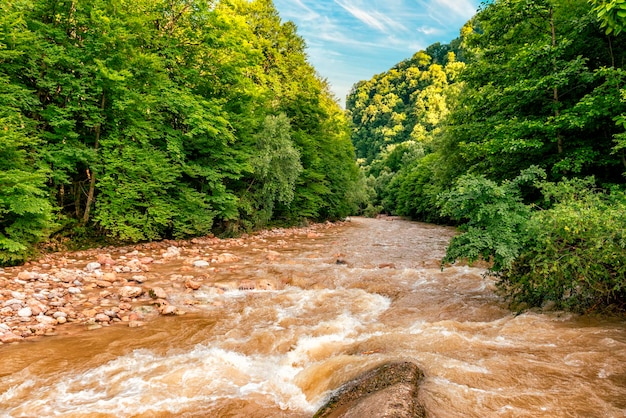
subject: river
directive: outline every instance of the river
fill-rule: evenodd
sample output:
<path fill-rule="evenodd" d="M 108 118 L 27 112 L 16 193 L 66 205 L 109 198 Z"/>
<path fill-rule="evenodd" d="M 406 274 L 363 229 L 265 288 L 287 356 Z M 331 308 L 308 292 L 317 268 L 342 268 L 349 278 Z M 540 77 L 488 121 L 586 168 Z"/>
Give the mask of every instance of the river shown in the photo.
<path fill-rule="evenodd" d="M 223 292 L 206 285 L 195 291 L 183 288 L 167 296 L 175 303 L 191 298 L 184 316 L 161 316 L 136 329 L 120 323 L 90 331 L 75 324 L 73 331 L 0 347 L 0 417 L 17 417 L 310 417 L 323 403 L 330 390 L 361 373 L 389 360 L 415 361 L 425 374 L 419 397 L 431 417 L 626 417 L 626 322 L 557 312 L 512 314 L 495 294 L 493 279 L 483 277 L 484 269 L 459 266 L 440 270 L 439 263 L 454 229 L 399 220 L 353 218 L 350 222 L 306 235 L 277 235 L 239 240 L 237 245 L 212 245 L 211 251 L 232 253 L 238 258 L 213 271 L 211 281 L 272 279 L 285 284 L 277 290 L 231 290 Z M 156 264 L 146 278 L 163 284 L 183 268 L 183 261 Z M 203 243 L 185 246 L 182 253 L 203 254 Z"/>

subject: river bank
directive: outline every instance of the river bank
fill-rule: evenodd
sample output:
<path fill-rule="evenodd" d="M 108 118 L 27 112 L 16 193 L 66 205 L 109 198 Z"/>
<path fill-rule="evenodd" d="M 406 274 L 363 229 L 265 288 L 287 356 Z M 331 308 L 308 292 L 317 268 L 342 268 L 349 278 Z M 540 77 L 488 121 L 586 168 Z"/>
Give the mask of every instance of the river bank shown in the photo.
<path fill-rule="evenodd" d="M 231 290 L 275 290 L 284 287 L 289 281 L 265 279 L 220 280 L 220 270 L 233 271 L 232 263 L 240 259 L 229 251 L 257 245 L 262 258 L 271 261 L 280 256 L 275 250 L 287 245 L 281 238 L 301 236 L 313 239 L 319 236 L 319 231 L 343 225 L 339 222 L 315 224 L 298 228 L 278 228 L 236 238 L 224 239 L 208 237 L 177 241 L 169 240 L 122 247 L 97 248 L 83 251 L 53 253 L 21 266 L 0 269 L 0 345 L 32 340 L 42 337 L 69 334 L 115 325 L 120 326 L 139 327 L 160 315 L 183 315 L 194 310 L 197 301 L 194 297 L 194 291 L 204 288 L 210 292 L 221 293 Z M 169 270 L 164 277 L 162 270 Z"/>

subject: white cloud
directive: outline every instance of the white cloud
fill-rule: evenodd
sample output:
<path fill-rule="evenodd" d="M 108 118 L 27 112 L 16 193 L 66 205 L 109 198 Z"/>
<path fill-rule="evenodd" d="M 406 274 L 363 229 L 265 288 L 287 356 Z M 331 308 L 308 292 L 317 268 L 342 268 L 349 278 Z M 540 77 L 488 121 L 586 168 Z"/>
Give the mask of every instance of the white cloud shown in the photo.
<path fill-rule="evenodd" d="M 387 33 L 393 31 L 406 30 L 406 27 L 400 22 L 389 17 L 388 15 L 377 10 L 367 10 L 360 5 L 361 1 L 353 2 L 342 0 L 335 0 L 336 3 L 353 16 L 368 26 L 383 33 Z"/>
<path fill-rule="evenodd" d="M 468 19 L 474 15 L 476 11 L 476 7 L 471 0 L 433 0 L 433 6 L 438 8 L 439 6 L 443 6 L 457 15 L 466 19 Z"/>

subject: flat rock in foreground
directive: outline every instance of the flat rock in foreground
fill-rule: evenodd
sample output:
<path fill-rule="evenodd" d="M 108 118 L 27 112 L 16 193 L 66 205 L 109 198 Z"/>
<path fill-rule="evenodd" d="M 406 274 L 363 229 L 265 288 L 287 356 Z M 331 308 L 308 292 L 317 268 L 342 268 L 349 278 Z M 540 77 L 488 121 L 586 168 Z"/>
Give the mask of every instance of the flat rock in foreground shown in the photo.
<path fill-rule="evenodd" d="M 415 364 L 408 362 L 395 362 L 381 365 L 370 371 L 345 384 L 335 392 L 321 409 L 315 414 L 313 418 L 363 418 L 367 417 L 388 418 L 406 418 L 425 417 L 425 411 L 418 401 L 417 397 L 420 383 L 423 377 L 423 373 Z"/>

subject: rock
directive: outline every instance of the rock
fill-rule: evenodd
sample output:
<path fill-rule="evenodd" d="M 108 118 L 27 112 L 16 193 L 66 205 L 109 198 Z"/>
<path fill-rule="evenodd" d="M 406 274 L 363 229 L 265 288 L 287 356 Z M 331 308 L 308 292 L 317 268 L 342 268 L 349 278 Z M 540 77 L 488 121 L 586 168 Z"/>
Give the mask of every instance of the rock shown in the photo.
<path fill-rule="evenodd" d="M 101 264 L 102 265 L 111 266 L 115 264 L 116 262 L 112 258 L 110 254 L 99 254 L 97 257 L 97 262 Z"/>
<path fill-rule="evenodd" d="M 38 315 L 34 318 L 41 324 L 45 324 L 52 325 L 57 323 L 57 319 L 54 318 L 46 315 L 41 314 L 39 315 Z"/>
<path fill-rule="evenodd" d="M 317 411 L 313 418 L 359 418 L 366 417 L 389 418 L 417 418 L 425 417 L 425 410 L 419 403 L 417 398 L 420 383 L 423 378 L 423 373 L 415 364 L 408 362 L 398 362 L 394 363 L 387 363 L 365 373 L 335 391 L 325 405 Z"/>
<path fill-rule="evenodd" d="M 55 312 L 52 316 L 53 316 L 53 318 L 57 319 L 61 317 L 67 318 L 68 314 L 67 313 L 58 311 L 59 312 Z"/>
<path fill-rule="evenodd" d="M 202 284 L 199 282 L 191 279 L 187 279 L 184 284 L 186 288 L 188 288 L 194 290 L 198 290 L 201 286 Z"/>
<path fill-rule="evenodd" d="M 133 275 L 130 279 L 136 282 L 141 284 L 141 283 L 145 282 L 146 278 L 145 276 L 141 275 Z"/>
<path fill-rule="evenodd" d="M 240 260 L 241 259 L 233 254 L 227 253 L 223 253 L 212 259 L 212 262 L 217 263 L 221 263 L 236 262 Z"/>
<path fill-rule="evenodd" d="M 110 281 L 102 280 L 98 280 L 97 282 L 96 280 L 96 285 L 99 287 L 103 288 L 107 288 L 112 286 L 112 284 Z"/>
<path fill-rule="evenodd" d="M 119 294 L 121 297 L 130 298 L 134 298 L 138 297 L 143 293 L 143 289 L 141 287 L 135 286 L 124 286 L 119 289 Z"/>
<path fill-rule="evenodd" d="M 73 294 L 80 294 L 82 290 L 77 287 L 69 287 L 68 289 L 68 293 Z"/>
<path fill-rule="evenodd" d="M 32 311 L 30 307 L 25 307 L 18 310 L 17 315 L 22 318 L 28 318 L 32 316 L 33 315 Z"/>
<path fill-rule="evenodd" d="M 135 328 L 140 327 L 145 325 L 145 322 L 136 320 L 130 320 L 128 324 L 129 327 L 131 328 Z"/>
<path fill-rule="evenodd" d="M 143 264 L 150 264 L 154 262 L 154 259 L 151 257 L 141 257 L 143 258 L 139 258 L 139 262 Z"/>
<path fill-rule="evenodd" d="M 117 274 L 114 272 L 107 272 L 103 274 L 102 279 L 102 280 L 110 282 L 115 282 L 117 279 Z"/>
<path fill-rule="evenodd" d="M 151 297 L 157 299 L 167 299 L 167 294 L 163 288 L 159 287 L 154 287 L 149 292 Z"/>
<path fill-rule="evenodd" d="M 56 320 L 58 324 L 63 324 L 67 322 L 67 318 L 65 317 L 57 317 Z"/>
<path fill-rule="evenodd" d="M 92 272 L 101 268 L 102 266 L 100 263 L 96 262 L 89 262 L 85 268 L 86 271 Z"/>
<path fill-rule="evenodd" d="M 266 254 L 266 256 L 265 258 L 269 261 L 275 261 L 279 259 L 281 254 L 275 251 L 271 250 Z"/>
<path fill-rule="evenodd" d="M 103 313 L 98 313 L 97 315 L 96 313 L 95 320 L 98 322 L 106 322 L 106 323 L 110 322 L 111 318 L 107 315 Z"/>
<path fill-rule="evenodd" d="M 1 334 L 0 335 L 0 342 L 5 343 L 3 344 L 8 344 L 21 341 L 24 339 L 20 336 L 15 334 L 14 333 L 9 331 L 10 332 L 5 332 Z"/>
<path fill-rule="evenodd" d="M 17 307 L 17 309 L 21 308 L 23 303 L 23 300 L 16 299 L 14 298 L 15 299 L 10 299 L 6 301 L 3 303 L 3 307 Z"/>
<path fill-rule="evenodd" d="M 193 262 L 193 266 L 197 268 L 205 268 L 210 266 L 210 263 L 204 260 L 197 260 Z"/>
<path fill-rule="evenodd" d="M 162 315 L 173 315 L 177 313 L 177 309 L 176 306 L 170 305 L 163 305 L 158 308 L 159 312 Z"/>
<path fill-rule="evenodd" d="M 178 247 L 173 246 L 169 246 L 171 247 L 168 247 L 165 253 L 163 253 L 163 257 L 165 258 L 176 257 L 180 255 L 181 251 Z"/>

